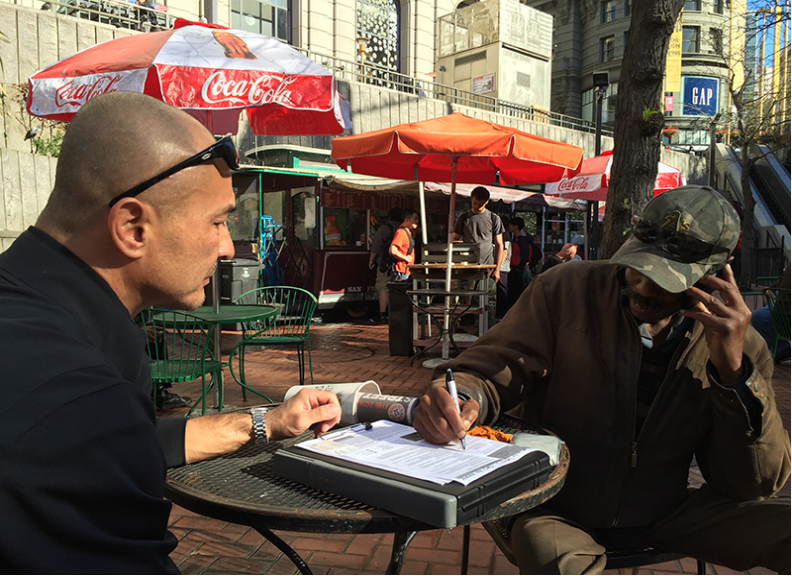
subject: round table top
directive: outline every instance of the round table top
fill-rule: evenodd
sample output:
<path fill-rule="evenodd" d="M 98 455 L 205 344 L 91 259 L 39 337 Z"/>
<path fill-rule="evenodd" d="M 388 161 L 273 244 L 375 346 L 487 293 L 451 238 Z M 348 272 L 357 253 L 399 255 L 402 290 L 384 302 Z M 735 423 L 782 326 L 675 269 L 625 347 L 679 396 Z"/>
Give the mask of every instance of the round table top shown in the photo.
<path fill-rule="evenodd" d="M 210 323 L 217 324 L 252 321 L 271 317 L 277 313 L 277 307 L 268 305 L 220 305 L 218 312 L 211 306 L 202 306 L 193 311 L 182 311 L 186 314 L 188 314 Z"/>
<path fill-rule="evenodd" d="M 276 477 L 273 473 L 272 455 L 281 447 L 290 446 L 313 437 L 313 433 L 309 431 L 296 438 L 281 442 L 247 445 L 235 453 L 169 470 L 165 484 L 165 496 L 177 504 L 195 512 L 226 521 L 250 526 L 263 525 L 270 529 L 306 532 L 385 533 L 436 529 L 436 527 L 355 501 Z M 545 482 L 538 487 L 515 497 L 488 511 L 485 517 L 473 519 L 470 524 L 513 515 L 541 504 L 556 494 L 562 487 L 568 470 L 569 454 L 564 444 L 559 463 Z M 518 420 L 503 415 L 496 426 L 506 432 L 514 432 L 524 429 Z"/>

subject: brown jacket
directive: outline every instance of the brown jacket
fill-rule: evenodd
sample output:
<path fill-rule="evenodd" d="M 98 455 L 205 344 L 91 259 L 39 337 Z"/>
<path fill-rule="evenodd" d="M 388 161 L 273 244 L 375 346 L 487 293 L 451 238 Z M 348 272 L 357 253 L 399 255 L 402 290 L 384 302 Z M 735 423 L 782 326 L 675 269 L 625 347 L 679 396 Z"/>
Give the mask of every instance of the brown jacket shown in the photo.
<path fill-rule="evenodd" d="M 669 514 L 685 499 L 689 466 L 694 453 L 707 483 L 719 493 L 741 500 L 762 499 L 782 488 L 790 473 L 790 442 L 779 417 L 770 383 L 773 366 L 765 341 L 750 327 L 745 342 L 745 361 L 751 373 L 746 386 L 762 405 L 761 430 L 754 430 L 735 392 L 710 381 L 706 371 L 709 353 L 701 324 L 695 323 L 676 351 L 667 376 L 657 394 L 639 436 L 635 437 L 636 388 L 641 362 L 642 347 L 636 322 L 622 303 L 619 267 L 603 262 L 585 262 L 559 267 L 535 278 L 508 316 L 456 359 L 436 370 L 434 385 L 442 384 L 440 377 L 448 366 L 454 370 L 459 392 L 480 401 L 479 423 L 490 423 L 505 411 L 557 433 L 567 443 L 572 458 L 565 486 L 549 504 L 565 516 L 590 527 L 644 526 Z"/>

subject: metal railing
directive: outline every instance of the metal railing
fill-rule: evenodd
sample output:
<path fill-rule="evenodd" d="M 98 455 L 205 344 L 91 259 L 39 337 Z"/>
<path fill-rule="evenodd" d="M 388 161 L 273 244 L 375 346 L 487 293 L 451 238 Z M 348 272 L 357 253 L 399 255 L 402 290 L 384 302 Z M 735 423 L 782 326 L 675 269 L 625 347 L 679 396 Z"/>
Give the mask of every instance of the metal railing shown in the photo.
<path fill-rule="evenodd" d="M 515 118 L 523 119 L 590 133 L 595 133 L 595 123 L 550 111 L 542 107 L 533 105 L 525 106 L 426 80 L 422 80 L 396 72 L 371 63 L 361 63 L 324 55 L 306 49 L 294 48 L 332 71 L 337 79 L 346 81 L 363 83 L 410 94 L 445 101 L 450 103 L 484 110 Z M 602 135 L 613 136 L 612 130 L 602 127 Z"/>
<path fill-rule="evenodd" d="M 140 5 L 136 2 L 121 0 L 50 0 L 43 4 L 44 8 L 48 3 L 51 10 L 57 13 L 111 25 L 116 27 L 145 32 L 170 29 L 174 18 L 162 11 L 153 8 L 150 1 Z"/>

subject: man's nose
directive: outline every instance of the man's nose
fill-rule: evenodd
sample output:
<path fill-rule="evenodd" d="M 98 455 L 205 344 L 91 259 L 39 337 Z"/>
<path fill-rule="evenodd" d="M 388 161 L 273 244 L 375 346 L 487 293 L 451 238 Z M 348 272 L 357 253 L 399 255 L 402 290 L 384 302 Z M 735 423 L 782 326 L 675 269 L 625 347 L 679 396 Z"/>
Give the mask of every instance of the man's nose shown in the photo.
<path fill-rule="evenodd" d="M 227 226 L 221 226 L 219 253 L 218 258 L 221 260 L 226 260 L 233 259 L 235 252 L 234 245 Z"/>
<path fill-rule="evenodd" d="M 640 295 L 646 298 L 655 298 L 660 297 L 666 292 L 650 279 L 642 276 L 634 288 Z"/>

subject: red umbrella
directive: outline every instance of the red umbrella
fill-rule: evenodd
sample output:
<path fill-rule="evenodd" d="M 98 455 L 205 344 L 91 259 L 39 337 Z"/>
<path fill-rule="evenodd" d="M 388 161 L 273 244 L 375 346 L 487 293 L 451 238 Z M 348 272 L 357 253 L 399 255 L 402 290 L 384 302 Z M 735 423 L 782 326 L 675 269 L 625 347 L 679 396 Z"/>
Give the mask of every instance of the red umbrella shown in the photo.
<path fill-rule="evenodd" d="M 494 184 L 498 176 L 501 183 L 509 185 L 551 182 L 578 173 L 584 151 L 579 147 L 539 137 L 523 131 L 456 113 L 446 116 L 365 133 L 335 138 L 332 142 L 331 157 L 345 170 L 349 164 L 354 172 L 388 178 L 451 183 L 446 278 L 446 289 L 450 290 L 456 183 Z M 447 342 L 444 341 L 443 358 L 448 356 Z M 448 329 L 448 313 L 444 317 L 446 333 Z"/>
<path fill-rule="evenodd" d="M 333 74 L 292 48 L 274 39 L 251 32 L 199 25 L 177 20 L 177 27 L 171 30 L 117 38 L 92 46 L 37 72 L 31 77 L 27 107 L 30 114 L 68 122 L 91 97 L 114 91 L 128 91 L 144 93 L 190 113 L 216 134 L 236 133 L 239 113 L 246 109 L 253 133 L 259 135 L 294 135 L 337 134 L 350 127 L 348 102 L 339 96 Z"/>
<path fill-rule="evenodd" d="M 558 195 L 564 198 L 602 202 L 606 200 L 613 158 L 612 151 L 606 151 L 598 156 L 584 160 L 579 174 L 547 185 L 545 192 L 550 195 Z M 685 179 L 682 175 L 680 170 L 669 165 L 659 162 L 657 176 L 654 191 L 655 195 L 670 189 L 685 185 Z"/>

